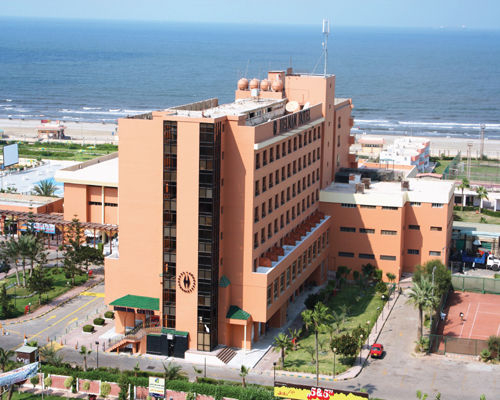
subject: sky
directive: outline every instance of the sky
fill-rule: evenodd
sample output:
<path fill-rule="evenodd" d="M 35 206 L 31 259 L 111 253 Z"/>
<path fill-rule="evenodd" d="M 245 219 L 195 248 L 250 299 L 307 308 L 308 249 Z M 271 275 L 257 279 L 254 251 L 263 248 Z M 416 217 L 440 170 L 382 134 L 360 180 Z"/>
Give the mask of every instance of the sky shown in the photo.
<path fill-rule="evenodd" d="M 397 27 L 410 27 L 433 28 L 443 27 L 458 28 L 462 26 L 474 29 L 500 29 L 500 0 L 310 0 L 136 0 L 18 0 L 12 1 L 0 0 L 0 17 L 12 16 L 18 17 L 63 18 L 136 20 L 150 20 L 180 22 L 278 24 L 316 24 L 326 17 L 336 26 Z"/>

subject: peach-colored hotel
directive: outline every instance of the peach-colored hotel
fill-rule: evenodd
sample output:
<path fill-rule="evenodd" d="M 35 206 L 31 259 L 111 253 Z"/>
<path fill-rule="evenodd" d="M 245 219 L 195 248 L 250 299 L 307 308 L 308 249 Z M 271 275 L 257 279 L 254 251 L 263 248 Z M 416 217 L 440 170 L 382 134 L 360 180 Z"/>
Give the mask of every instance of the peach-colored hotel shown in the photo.
<path fill-rule="evenodd" d="M 272 71 L 263 81 L 239 79 L 234 103 L 219 105 L 216 98 L 119 120 L 119 158 L 104 159 L 99 167 L 103 170 L 86 183 L 73 177 L 86 169 L 70 171 L 59 180 L 65 181 L 65 214 L 84 213 L 103 223 L 119 223 L 119 249 L 105 260 L 105 300 L 116 312 L 116 333 L 133 332 L 111 346 L 109 351 L 131 346 L 132 351 L 184 356 L 185 351 L 211 351 L 219 345 L 249 349 L 271 327 L 281 327 L 286 321 L 288 304 L 308 286 L 325 283 L 329 273 L 342 264 L 359 271 L 363 264 L 370 263 L 400 278 L 403 272 L 411 272 L 415 265 L 432 258 L 447 259 L 452 219 L 453 184 L 413 179 L 396 182 L 372 182 L 353 174 L 347 183 L 333 182 L 339 168 L 355 168 L 357 164 L 349 149 L 355 138 L 349 134 L 353 124 L 351 100 L 335 98 L 335 76 L 295 74 L 290 70 Z M 164 328 L 151 328 L 135 333 L 143 323 Z M 97 168 L 95 162 L 86 168 Z"/>

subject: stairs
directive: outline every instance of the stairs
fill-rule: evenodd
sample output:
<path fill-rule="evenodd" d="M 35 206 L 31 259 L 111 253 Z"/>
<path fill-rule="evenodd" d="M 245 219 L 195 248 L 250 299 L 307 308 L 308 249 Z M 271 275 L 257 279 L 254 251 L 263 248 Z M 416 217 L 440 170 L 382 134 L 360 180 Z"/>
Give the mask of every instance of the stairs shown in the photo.
<path fill-rule="evenodd" d="M 225 347 L 217 353 L 217 358 L 223 362 L 223 363 L 227 364 L 236 356 L 236 352 L 232 349 L 228 347 Z"/>

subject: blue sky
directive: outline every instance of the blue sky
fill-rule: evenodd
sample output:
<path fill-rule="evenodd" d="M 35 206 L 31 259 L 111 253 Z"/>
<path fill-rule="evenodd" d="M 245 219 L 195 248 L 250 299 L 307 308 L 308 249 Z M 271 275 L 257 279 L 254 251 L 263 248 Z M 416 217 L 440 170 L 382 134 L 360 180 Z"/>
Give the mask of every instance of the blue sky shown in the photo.
<path fill-rule="evenodd" d="M 24 0 L 11 1 L 2 0 L 0 4 L 0 16 L 73 18 L 96 19 L 117 19 L 204 22 L 230 22 L 264 24 L 319 24 L 322 18 L 327 17 L 337 26 L 433 27 L 459 27 L 463 25 L 476 29 L 500 29 L 500 0 L 308 0 L 175 0 Z"/>

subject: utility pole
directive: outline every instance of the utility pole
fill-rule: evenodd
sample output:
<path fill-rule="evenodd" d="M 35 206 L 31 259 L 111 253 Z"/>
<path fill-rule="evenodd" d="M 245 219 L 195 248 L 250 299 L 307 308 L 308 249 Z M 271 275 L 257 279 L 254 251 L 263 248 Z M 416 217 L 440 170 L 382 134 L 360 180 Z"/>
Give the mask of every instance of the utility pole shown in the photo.
<path fill-rule="evenodd" d="M 468 142 L 467 145 L 467 167 L 466 169 L 467 177 L 470 181 L 471 165 L 471 152 L 473 144 L 472 142 Z"/>
<path fill-rule="evenodd" d="M 326 77 L 327 73 L 328 53 L 328 47 L 327 49 L 328 43 L 328 36 L 330 32 L 330 27 L 329 20 L 327 19 L 323 19 L 323 24 L 322 31 L 324 39 L 323 43 L 324 55 L 324 76 Z"/>
<path fill-rule="evenodd" d="M 483 159 L 484 155 L 484 137 L 485 125 L 483 122 L 480 126 L 481 132 L 480 153 L 480 158 Z"/>

